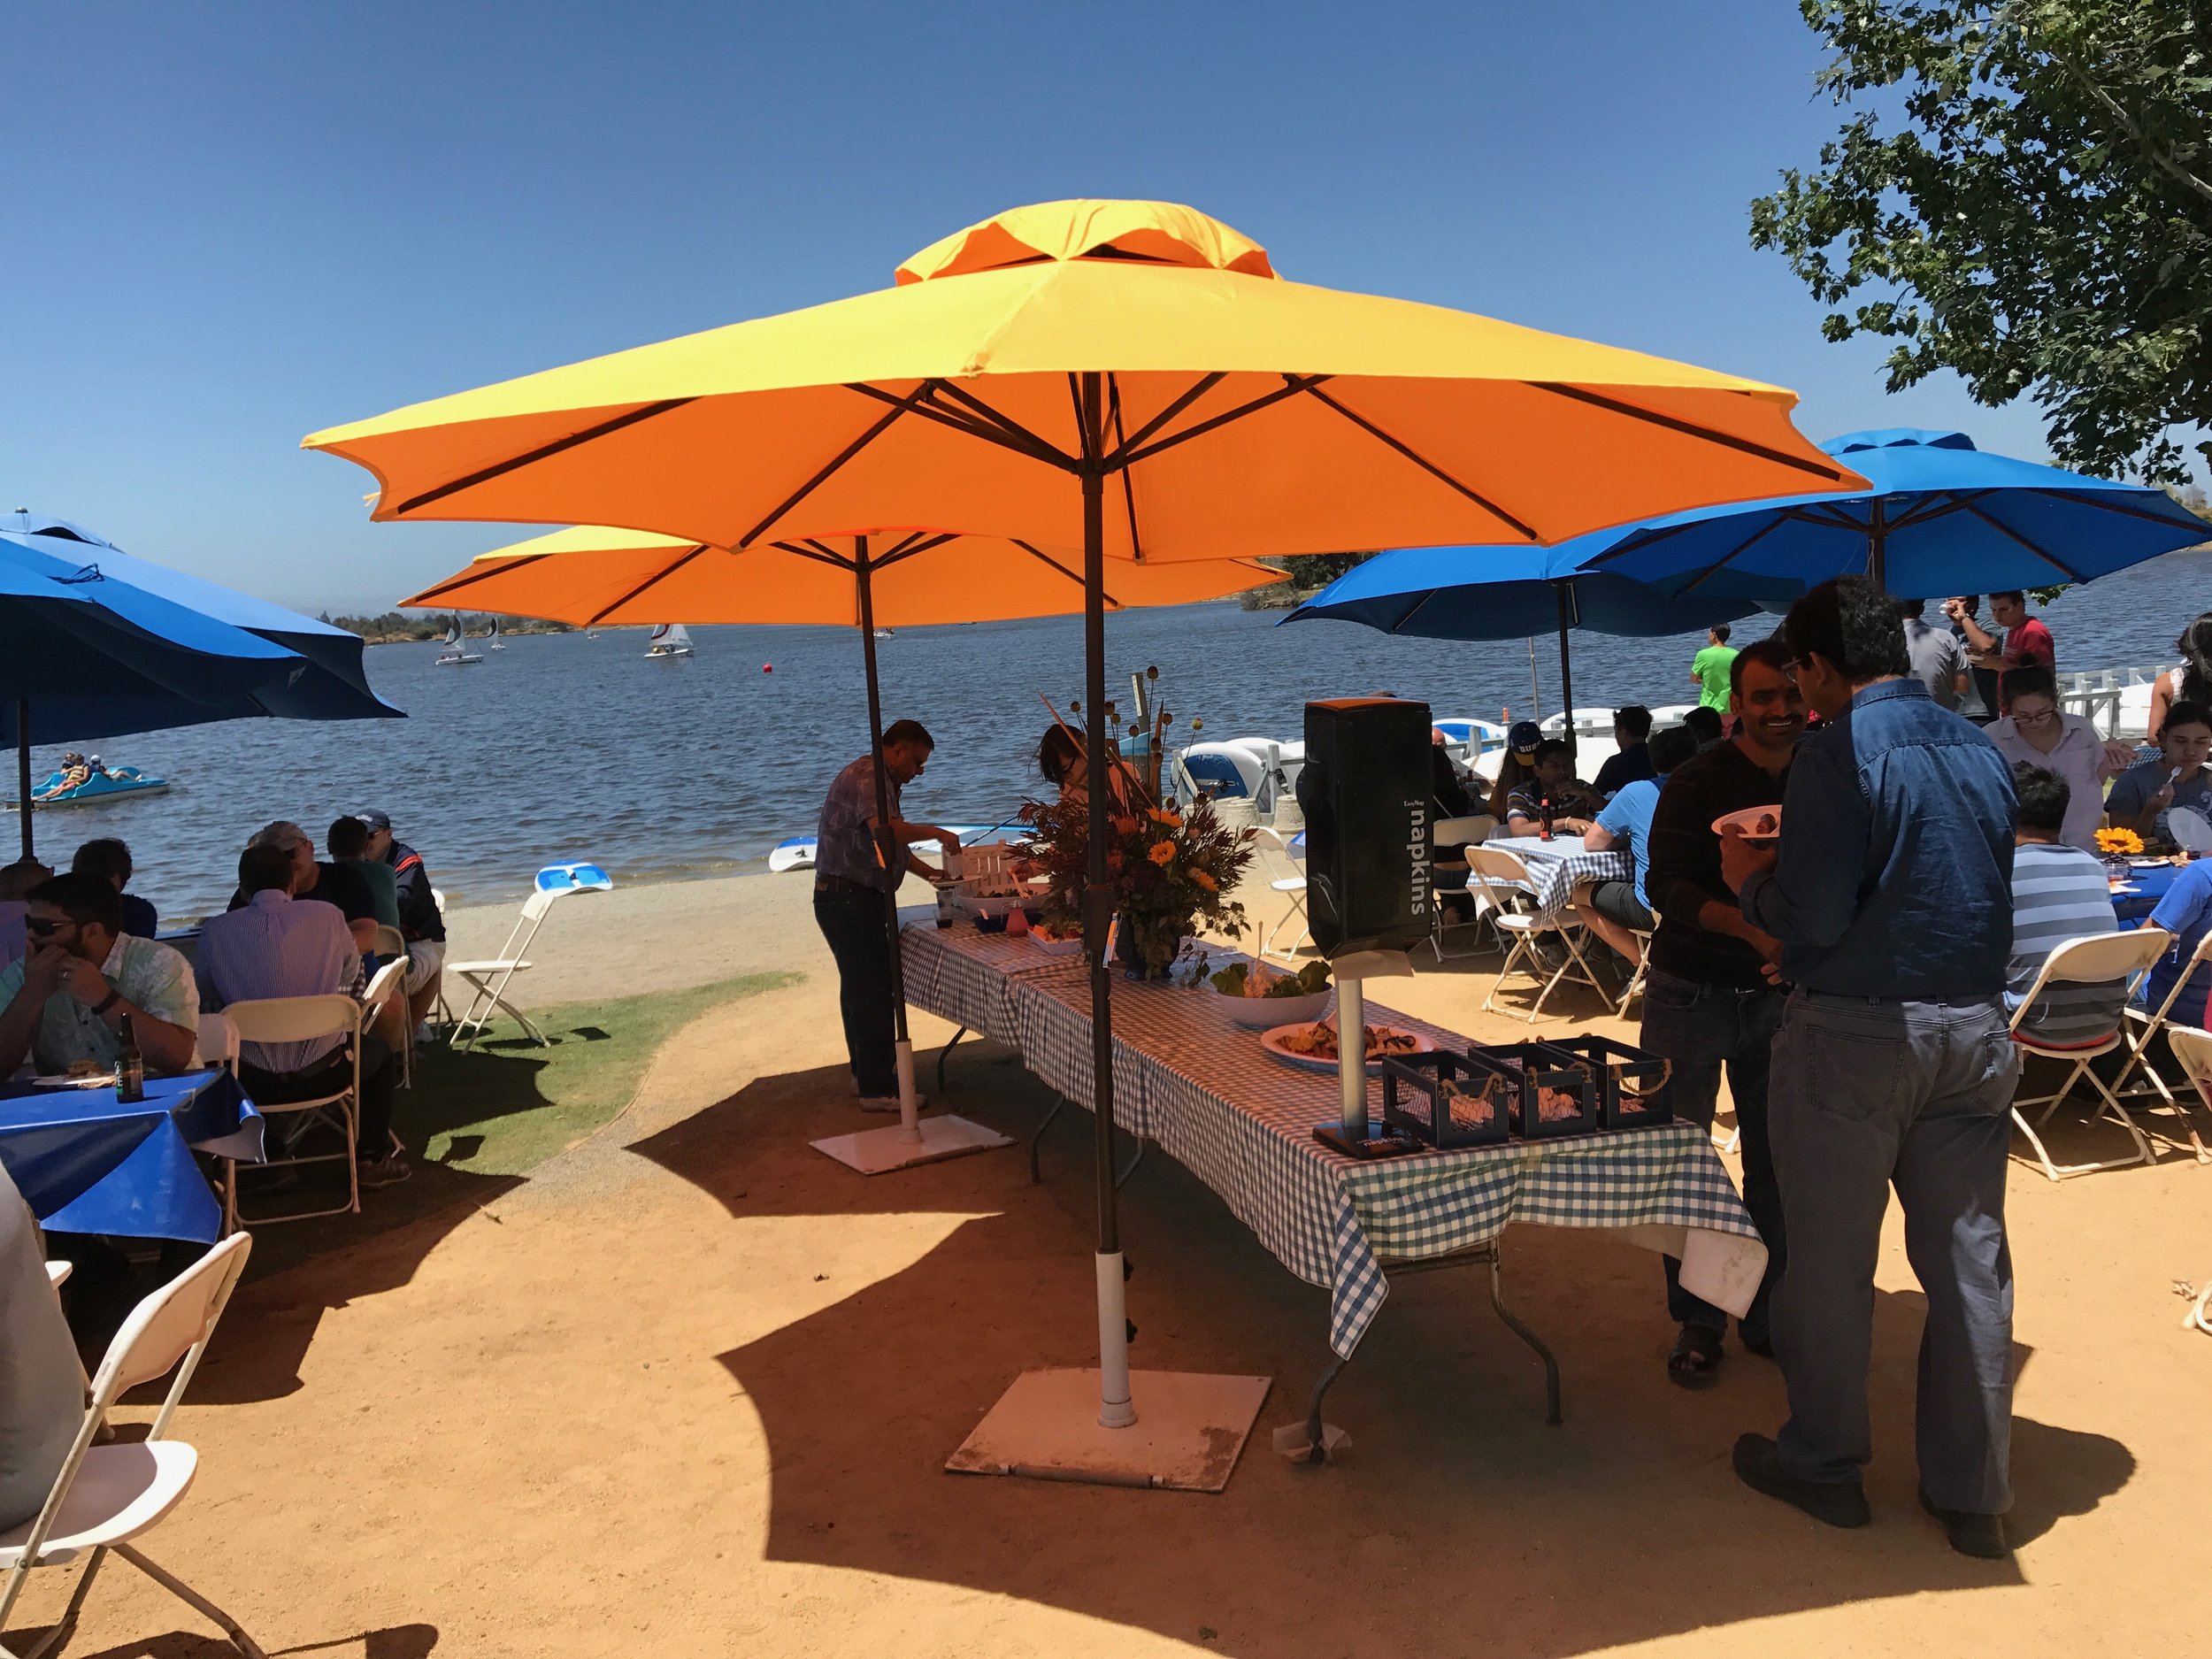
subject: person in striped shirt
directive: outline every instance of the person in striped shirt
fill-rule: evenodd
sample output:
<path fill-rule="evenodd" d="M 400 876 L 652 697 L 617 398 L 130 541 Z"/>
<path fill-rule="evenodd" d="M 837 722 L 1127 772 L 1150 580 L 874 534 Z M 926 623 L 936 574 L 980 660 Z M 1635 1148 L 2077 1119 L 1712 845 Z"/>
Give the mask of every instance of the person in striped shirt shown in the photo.
<path fill-rule="evenodd" d="M 2007 1008 L 2016 1011 L 2054 949 L 2069 940 L 2118 931 L 2106 872 L 2095 856 L 2060 840 L 2072 789 L 2067 780 L 2045 769 L 2022 762 L 2013 768 L 2018 810 L 2011 889 L 2014 910 L 2013 943 L 2008 968 Z M 2090 984 L 2055 984 L 2047 987 L 2019 1028 L 2049 1046 L 2090 1045 L 2116 1031 L 2127 992 L 2124 979 Z"/>

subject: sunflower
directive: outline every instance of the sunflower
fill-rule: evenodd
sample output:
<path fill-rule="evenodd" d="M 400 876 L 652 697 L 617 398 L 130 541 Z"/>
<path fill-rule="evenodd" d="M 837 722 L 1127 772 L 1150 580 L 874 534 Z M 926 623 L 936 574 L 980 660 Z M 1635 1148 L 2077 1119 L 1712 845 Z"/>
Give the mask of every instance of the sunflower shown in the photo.
<path fill-rule="evenodd" d="M 2140 855 L 2144 850 L 2144 843 L 2139 834 L 2131 829 L 2116 827 L 2098 830 L 2093 837 L 2100 850 L 2108 855 Z"/>
<path fill-rule="evenodd" d="M 1148 856 L 1151 862 L 1164 868 L 1172 863 L 1176 856 L 1177 849 L 1175 842 L 1171 840 L 1164 840 L 1155 843 L 1148 849 Z"/>
<path fill-rule="evenodd" d="M 1171 829 L 1180 829 L 1184 823 L 1181 816 L 1171 809 L 1162 808 L 1155 808 L 1148 810 L 1148 816 L 1156 823 Z"/>
<path fill-rule="evenodd" d="M 1192 880 L 1209 893 L 1216 893 L 1219 891 L 1218 884 L 1215 878 L 1204 870 L 1194 869 L 1188 872 Z"/>

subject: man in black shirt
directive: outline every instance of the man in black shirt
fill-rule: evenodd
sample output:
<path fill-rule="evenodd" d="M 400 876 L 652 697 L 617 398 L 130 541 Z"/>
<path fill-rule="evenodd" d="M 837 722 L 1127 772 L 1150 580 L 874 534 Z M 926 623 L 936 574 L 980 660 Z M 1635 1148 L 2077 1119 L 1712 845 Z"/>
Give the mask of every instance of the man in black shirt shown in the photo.
<path fill-rule="evenodd" d="M 276 847 L 291 856 L 296 874 L 295 901 L 321 902 L 337 907 L 347 922 L 358 950 L 365 954 L 374 950 L 376 923 L 375 900 L 366 882 L 357 872 L 341 864 L 317 862 L 313 841 L 295 823 L 277 820 L 255 833 L 248 847 Z M 227 909 L 235 910 L 248 902 L 249 897 L 242 888 L 234 891 Z"/>
<path fill-rule="evenodd" d="M 1739 1330 L 1746 1348 L 1770 1356 L 1767 1309 L 1786 1258 L 1783 1224 L 1768 1134 L 1769 1050 L 1785 1002 L 1771 969 L 1780 946 L 1744 919 L 1736 895 L 1723 880 L 1719 839 L 1711 825 L 1725 814 L 1781 803 L 1793 750 L 1805 726 L 1804 703 L 1792 677 L 1789 649 L 1777 638 L 1744 648 L 1732 664 L 1731 710 L 1740 722 L 1737 736 L 1687 760 L 1669 776 L 1653 816 L 1646 892 L 1661 919 L 1649 949 L 1640 1045 L 1672 1062 L 1672 1105 L 1678 1117 L 1711 1125 L 1724 1063 L 1741 1138 L 1744 1200 L 1770 1251 L 1765 1278 Z M 1728 1316 L 1680 1286 L 1677 1259 L 1664 1262 L 1670 1312 L 1681 1328 L 1667 1363 L 1670 1378 L 1685 1387 L 1709 1386 L 1716 1379 Z"/>

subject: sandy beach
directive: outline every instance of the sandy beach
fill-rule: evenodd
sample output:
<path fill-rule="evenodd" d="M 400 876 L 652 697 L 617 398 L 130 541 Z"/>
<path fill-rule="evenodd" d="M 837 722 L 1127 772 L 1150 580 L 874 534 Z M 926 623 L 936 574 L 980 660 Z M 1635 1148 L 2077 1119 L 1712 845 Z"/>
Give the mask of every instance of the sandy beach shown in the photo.
<path fill-rule="evenodd" d="M 2212 1271 L 2203 1216 L 2209 1171 L 2186 1158 L 2056 1187 L 2015 1164 L 2011 1214 L 2019 1289 L 2016 1562 L 1979 1564 L 1953 1555 L 1914 1503 L 1909 1404 L 1921 1304 L 1892 1215 L 1877 1292 L 1875 1526 L 1837 1533 L 1740 1488 L 1726 1461 L 1733 1436 L 1783 1416 L 1778 1371 L 1732 1348 L 1717 1389 L 1690 1395 L 1663 1379 L 1668 1325 L 1653 1256 L 1597 1233 L 1518 1229 L 1505 1242 L 1508 1294 L 1561 1356 L 1567 1422 L 1544 1425 L 1539 1369 L 1488 1314 L 1477 1275 L 1440 1274 L 1402 1283 L 1329 1402 L 1352 1447 L 1325 1470 L 1285 1463 L 1264 1440 L 1296 1417 L 1322 1359 L 1325 1292 L 1298 1283 L 1187 1173 L 1155 1154 L 1123 1193 L 1140 1366 L 1271 1373 L 1275 1387 L 1227 1494 L 1214 1497 L 948 1476 L 942 1460 L 1020 1370 L 1092 1358 L 1088 1118 L 1070 1112 L 1045 1136 L 1041 1186 L 1018 1149 L 866 1181 L 809 1149 L 809 1137 L 864 1125 L 847 1099 L 832 974 L 808 912 L 809 880 L 795 875 L 634 888 L 563 905 L 541 937 L 533 1001 L 701 982 L 759 968 L 798 968 L 803 982 L 706 1014 L 665 1046 L 627 1113 L 480 1209 L 438 1216 L 242 1288 L 178 1424 L 207 1460 L 192 1499 L 156 1553 L 234 1609 L 267 1647 L 379 1659 L 548 1655 L 1232 1653 L 1300 1659 L 1387 1654 L 2151 1654 L 2190 1651 L 2211 1603 L 2193 1560 L 2212 1446 L 2200 1430 L 2212 1342 L 2184 1330 L 2174 1281 Z M 94 1596 L 75 1652 L 181 1659 L 219 1652 L 172 1601 L 119 1569 Z M 1025 1136 L 1048 1099 L 1005 1050 L 964 1043 L 950 1064 L 949 1105 Z M 1483 1036 L 1527 1028 L 1475 1012 L 1491 972 L 1459 963 L 1391 987 L 1391 1002 Z M 508 910 L 457 912 L 457 949 L 495 946 Z M 949 1033 L 920 1016 L 917 1045 L 933 1051 Z"/>

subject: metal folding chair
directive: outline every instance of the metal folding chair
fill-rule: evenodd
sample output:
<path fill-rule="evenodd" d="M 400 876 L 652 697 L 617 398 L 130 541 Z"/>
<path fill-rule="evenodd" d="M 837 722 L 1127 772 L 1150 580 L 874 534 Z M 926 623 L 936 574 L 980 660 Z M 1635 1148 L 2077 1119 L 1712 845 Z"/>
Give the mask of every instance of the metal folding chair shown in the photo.
<path fill-rule="evenodd" d="M 518 1007 L 507 1000 L 505 993 L 515 974 L 533 967 L 525 956 L 555 902 L 570 894 L 611 890 L 613 883 L 603 870 L 594 864 L 551 865 L 539 871 L 533 891 L 497 956 L 482 961 L 446 961 L 442 971 L 471 987 L 469 1003 L 447 1034 L 449 1043 L 465 1049 L 472 1048 L 495 1013 L 503 1010 L 520 1025 L 534 1043 L 543 1047 L 549 1041 L 537 1025 Z"/>
<path fill-rule="evenodd" d="M 1263 876 L 1272 892 L 1288 901 L 1289 910 L 1273 922 L 1263 924 L 1257 955 L 1294 962 L 1299 949 L 1311 941 L 1310 923 L 1307 910 L 1307 878 L 1290 856 L 1287 841 L 1275 829 L 1256 825 L 1250 833 L 1259 852 Z M 1299 924 L 1298 936 L 1286 950 L 1279 941 L 1294 919 Z"/>
<path fill-rule="evenodd" d="M 2165 930 L 2147 926 L 2133 932 L 2086 936 L 2066 941 L 2055 947 L 2010 1019 L 2011 1041 L 2025 1054 L 2074 1063 L 2064 1082 L 2053 1094 L 2013 1102 L 2012 1116 L 2034 1148 L 2045 1173 L 2055 1182 L 2069 1175 L 2155 1162 L 2155 1150 L 2114 1093 L 2093 1070 L 2092 1061 L 2123 1047 L 2124 1016 L 2116 1008 L 2113 1027 L 2101 1038 L 2085 1043 L 2054 1044 L 2042 1041 L 2023 1028 L 2047 987 L 2055 984 L 2101 984 L 2116 980 L 2124 984 L 2162 956 L 2172 941 Z M 2092 1118 L 2108 1116 L 2127 1130 L 2138 1150 L 2132 1157 L 2061 1166 L 2055 1164 L 2036 1129 L 2047 1122 L 2085 1076 L 2102 1100 Z M 2039 1104 L 2046 1109 L 2033 1125 L 2029 1120 L 2027 1110 Z"/>
<path fill-rule="evenodd" d="M 357 1164 L 364 1006 L 349 995 L 335 994 L 238 1002 L 223 1010 L 242 1042 L 295 1043 L 334 1034 L 343 1037 L 350 1059 L 350 1076 L 345 1087 L 326 1094 L 295 1102 L 255 1101 L 271 1132 L 277 1131 L 279 1119 L 288 1119 L 280 1138 L 287 1155 L 268 1156 L 262 1168 L 296 1168 L 343 1159 L 347 1179 L 348 1202 L 339 1206 L 255 1217 L 243 1217 L 237 1197 L 238 1167 L 234 1159 L 224 1159 L 227 1231 L 360 1210 Z M 319 1125 L 337 1132 L 343 1144 L 337 1152 L 290 1154 L 306 1133 Z"/>
<path fill-rule="evenodd" d="M 131 1541 L 154 1528 L 180 1503 L 196 1474 L 198 1455 L 192 1446 L 166 1438 L 171 1423 L 247 1260 L 251 1235 L 235 1233 L 176 1279 L 139 1303 L 116 1335 L 93 1383 L 84 1420 L 42 1508 L 33 1520 L 0 1534 L 0 1567 L 8 1574 L 0 1592 L 0 1630 L 4 1630 L 31 1571 L 87 1560 L 61 1619 L 35 1644 L 19 1654 L 0 1644 L 5 1659 L 39 1659 L 59 1653 L 74 1631 L 92 1584 L 108 1553 L 119 1555 L 219 1626 L 244 1659 L 266 1659 L 263 1651 L 228 1614 L 139 1551 Z M 128 1388 L 158 1379 L 173 1367 L 177 1375 L 143 1443 L 94 1444 L 112 1406 Z"/>
<path fill-rule="evenodd" d="M 2160 1073 L 2152 1058 L 2158 1037 L 2180 1030 L 2198 1029 L 2173 1018 L 2173 1012 L 2200 968 L 2212 962 L 2212 930 L 2208 932 L 2180 967 L 2177 978 L 2155 1010 L 2129 1005 L 2123 1031 L 2131 1052 L 2112 1088 L 2123 1099 L 2156 1096 L 2163 1107 L 2181 1118 L 2198 1162 L 2212 1162 L 2212 1157 L 2190 1119 L 2188 1103 Z M 2201 1019 L 2208 1017 L 2205 1010 L 2184 1008 Z M 2131 1085 L 2130 1079 L 2139 1071 L 2143 1080 Z"/>
<path fill-rule="evenodd" d="M 1447 932 L 1462 928 L 1477 933 L 1488 923 L 1489 910 L 1486 895 L 1474 886 L 1471 874 L 1468 884 L 1462 889 L 1474 913 L 1464 920 L 1451 918 L 1449 907 L 1443 901 L 1454 894 L 1432 885 L 1432 949 L 1440 964 L 1446 960 L 1480 955 L 1485 948 L 1479 944 L 1470 950 L 1447 952 L 1444 947 Z M 1484 842 L 1496 828 L 1498 820 L 1486 813 L 1439 820 L 1432 831 L 1432 856 L 1440 862 L 1455 849 L 1463 863 L 1467 848 Z M 1495 928 L 1492 928 L 1494 942 L 1497 942 Z"/>
<path fill-rule="evenodd" d="M 1535 881 L 1522 857 L 1509 849 L 1486 845 L 1468 848 L 1471 892 L 1479 886 L 1491 900 L 1490 924 L 1512 942 L 1482 1008 L 1494 1011 L 1495 995 L 1516 966 L 1526 962 L 1531 979 L 1542 981 L 1538 996 L 1525 1018 L 1533 1025 L 1550 993 L 1570 976 L 1593 989 L 1609 1003 L 1610 998 L 1582 952 L 1579 924 L 1545 919 L 1535 910 Z M 1555 939 L 1565 953 L 1563 961 L 1544 979 L 1545 963 L 1536 942 L 1546 935 Z"/>
<path fill-rule="evenodd" d="M 1659 920 L 1658 913 L 1653 910 L 1654 930 L 1631 930 L 1639 945 L 1639 956 L 1633 971 L 1624 987 L 1616 1008 L 1617 1014 L 1624 1017 L 1631 1002 L 1644 990 L 1648 972 L 1648 957 L 1654 933 Z"/>

